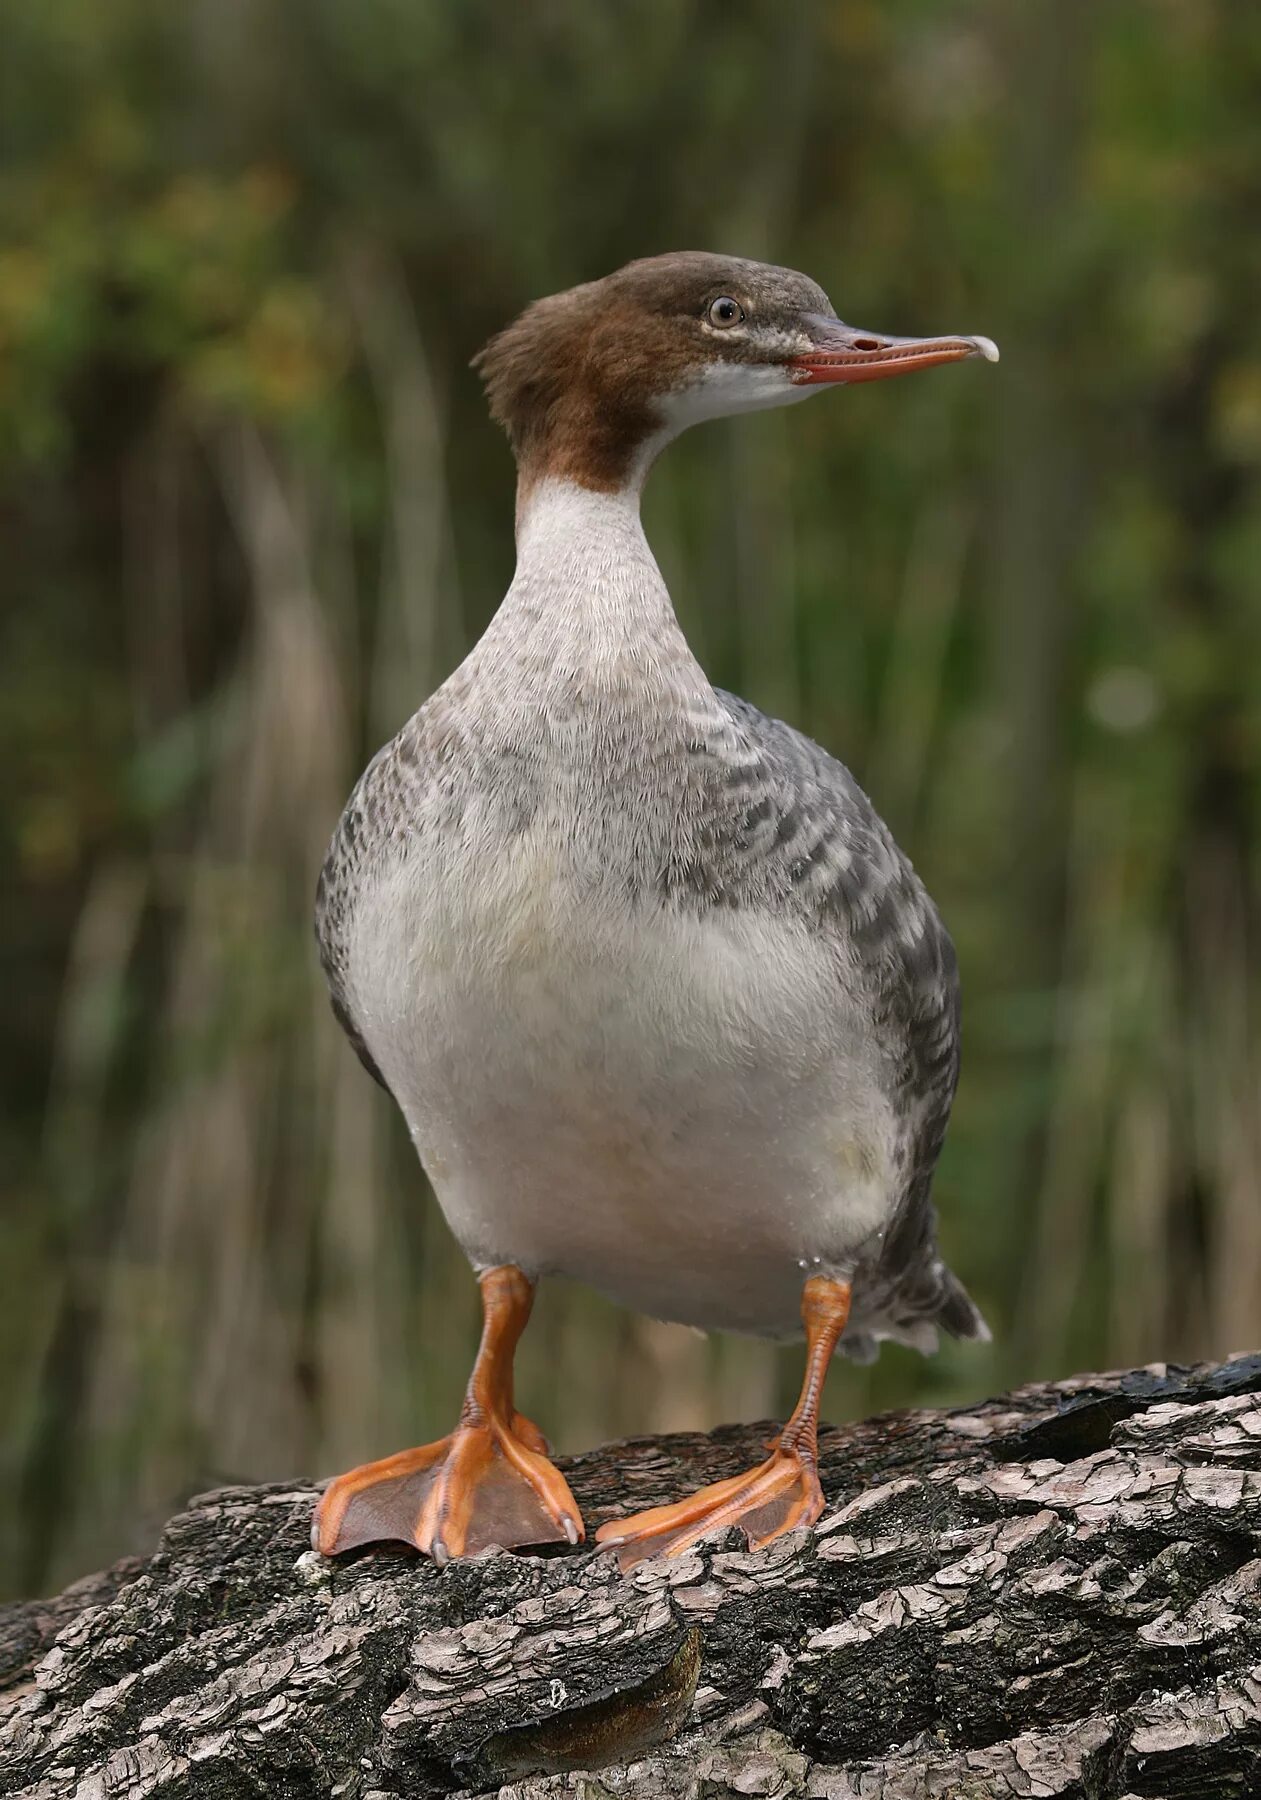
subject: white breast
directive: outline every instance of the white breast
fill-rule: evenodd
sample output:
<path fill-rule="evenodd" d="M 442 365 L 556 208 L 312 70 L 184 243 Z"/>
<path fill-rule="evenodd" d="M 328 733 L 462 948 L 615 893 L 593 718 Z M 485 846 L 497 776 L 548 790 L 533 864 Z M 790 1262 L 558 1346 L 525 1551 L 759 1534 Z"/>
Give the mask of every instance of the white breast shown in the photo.
<path fill-rule="evenodd" d="M 893 1128 L 858 1028 L 848 1029 L 836 975 L 819 944 L 789 923 L 724 911 L 694 917 L 661 908 L 594 906 L 565 880 L 553 839 L 528 832 L 492 873 L 400 863 L 362 906 L 352 967 L 356 1016 L 407 1121 L 440 1203 L 459 1241 L 477 1265 L 503 1261 L 580 1278 L 639 1310 L 688 1323 L 777 1333 L 795 1330 L 803 1266 L 839 1267 L 886 1219 Z"/>

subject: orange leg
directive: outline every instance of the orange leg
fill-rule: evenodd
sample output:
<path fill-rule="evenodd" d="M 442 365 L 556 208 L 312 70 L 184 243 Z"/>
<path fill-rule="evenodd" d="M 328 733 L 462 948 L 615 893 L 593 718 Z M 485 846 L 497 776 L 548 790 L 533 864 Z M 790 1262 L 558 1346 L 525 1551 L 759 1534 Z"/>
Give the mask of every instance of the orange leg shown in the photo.
<path fill-rule="evenodd" d="M 850 1309 L 850 1283 L 816 1275 L 805 1282 L 801 1307 L 807 1340 L 806 1370 L 797 1406 L 766 1461 L 747 1474 L 703 1488 L 684 1502 L 655 1508 L 602 1526 L 595 1535 L 600 1545 L 614 1550 L 623 1570 L 654 1554 L 679 1555 L 692 1547 L 704 1535 L 737 1523 L 745 1532 L 751 1547 L 759 1547 L 789 1530 L 814 1523 L 825 1506 L 817 1472 L 818 1411 L 826 1373 Z"/>
<path fill-rule="evenodd" d="M 480 1275 L 484 1320 L 482 1337 L 458 1426 L 446 1439 L 358 1467 L 333 1481 L 320 1499 L 313 1522 L 312 1543 L 327 1556 L 370 1543 L 399 1540 L 413 1544 L 440 1564 L 495 1544 L 506 1548 L 557 1540 L 576 1544 L 585 1536 L 581 1516 L 565 1479 L 546 1457 L 546 1443 L 536 1426 L 515 1411 L 513 1401 L 513 1354 L 533 1307 L 534 1284 L 517 1267 L 503 1264 Z"/>

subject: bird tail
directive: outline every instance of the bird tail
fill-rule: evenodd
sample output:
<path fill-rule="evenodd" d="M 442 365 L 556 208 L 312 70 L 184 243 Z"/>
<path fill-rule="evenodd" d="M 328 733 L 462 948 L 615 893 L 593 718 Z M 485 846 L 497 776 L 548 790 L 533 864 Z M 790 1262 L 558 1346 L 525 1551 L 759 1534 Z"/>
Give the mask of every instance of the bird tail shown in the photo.
<path fill-rule="evenodd" d="M 963 1285 L 950 1269 L 939 1263 L 941 1282 L 941 1298 L 934 1321 L 956 1339 L 989 1342 L 992 1335 L 984 1317 Z"/>
<path fill-rule="evenodd" d="M 992 1337 L 985 1319 L 961 1282 L 938 1254 L 936 1246 L 936 1216 L 926 1186 L 915 1192 L 886 1238 L 870 1289 L 869 1309 L 842 1338 L 840 1349 L 853 1360 L 866 1363 L 876 1358 L 881 1340 L 892 1339 L 928 1355 L 937 1350 L 940 1330 L 957 1339 L 988 1342 Z"/>

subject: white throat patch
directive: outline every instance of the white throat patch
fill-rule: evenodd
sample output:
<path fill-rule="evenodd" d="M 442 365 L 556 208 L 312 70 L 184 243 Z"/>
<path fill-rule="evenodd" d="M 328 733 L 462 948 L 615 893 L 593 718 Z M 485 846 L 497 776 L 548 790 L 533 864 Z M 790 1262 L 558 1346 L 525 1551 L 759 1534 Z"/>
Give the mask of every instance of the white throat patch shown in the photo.
<path fill-rule="evenodd" d="M 816 390 L 812 385 L 793 382 L 787 366 L 780 364 L 730 362 L 711 364 L 686 388 L 659 398 L 656 404 L 666 420 L 670 437 L 691 426 L 715 418 L 790 404 L 806 399 Z"/>

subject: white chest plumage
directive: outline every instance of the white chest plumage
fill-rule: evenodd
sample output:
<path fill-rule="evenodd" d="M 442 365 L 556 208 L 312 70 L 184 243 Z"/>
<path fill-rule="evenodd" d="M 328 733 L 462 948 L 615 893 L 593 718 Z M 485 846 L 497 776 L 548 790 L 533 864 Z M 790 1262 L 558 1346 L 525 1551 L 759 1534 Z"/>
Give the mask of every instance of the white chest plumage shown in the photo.
<path fill-rule="evenodd" d="M 451 1226 L 475 1263 L 507 1262 L 581 1278 L 639 1309 L 693 1324 L 774 1331 L 795 1329 L 802 1265 L 822 1256 L 835 1267 L 880 1225 L 888 1198 L 888 1120 L 858 1042 L 844 1043 L 828 969 L 802 938 L 765 922 L 721 915 L 698 921 L 667 912 L 597 915 L 566 896 L 545 846 L 530 845 L 495 884 L 464 884 L 457 873 L 419 884 L 404 864 L 377 892 L 363 926 L 374 947 L 357 965 L 357 990 L 375 1054 L 399 1103 Z"/>
<path fill-rule="evenodd" d="M 518 579 L 492 627 L 456 679 L 468 764 L 454 751 L 445 783 L 417 794 L 409 831 L 357 897 L 348 976 L 363 1037 L 401 1107 L 450 1225 L 475 1263 L 505 1261 L 580 1278 L 643 1311 L 693 1324 L 777 1333 L 795 1330 L 803 1266 L 839 1267 L 882 1226 L 892 1199 L 892 1124 L 869 1046 L 828 944 L 800 918 L 761 909 L 678 909 L 653 890 L 653 872 L 669 842 L 687 829 L 687 734 L 714 728 L 720 704 L 684 644 L 631 502 L 566 487 L 538 496 L 522 531 Z"/>

